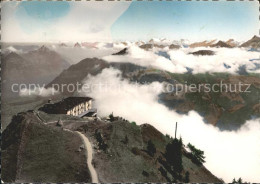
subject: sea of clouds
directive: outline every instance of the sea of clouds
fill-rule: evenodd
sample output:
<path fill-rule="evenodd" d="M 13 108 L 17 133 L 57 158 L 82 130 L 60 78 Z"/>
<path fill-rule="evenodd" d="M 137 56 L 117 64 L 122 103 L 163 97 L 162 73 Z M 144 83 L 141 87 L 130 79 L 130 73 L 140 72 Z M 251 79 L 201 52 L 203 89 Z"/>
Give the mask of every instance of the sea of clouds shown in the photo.
<path fill-rule="evenodd" d="M 240 67 L 245 66 L 248 72 L 260 73 L 259 64 L 260 66 L 260 55 L 258 51 L 248 51 L 248 49 L 240 48 L 208 48 L 204 47 L 192 48 L 182 48 L 174 50 L 170 50 L 167 46 L 163 49 L 154 48 L 153 50 L 144 50 L 135 45 L 131 45 L 128 49 L 128 54 L 120 56 L 114 55 L 106 56 L 102 58 L 109 62 L 128 62 L 143 66 L 152 67 L 168 71 L 174 73 L 183 73 L 187 72 L 191 69 L 193 74 L 198 73 L 203 73 L 207 72 L 211 73 L 216 72 L 225 72 L 234 74 L 238 72 Z M 200 50 L 211 50 L 215 52 L 215 55 L 207 56 L 197 56 L 188 53 L 199 51 Z M 171 57 L 170 59 L 157 54 L 161 50 Z"/>
<path fill-rule="evenodd" d="M 260 51 L 248 51 L 248 48 L 211 48 L 207 47 L 187 48 L 182 47 L 179 49 L 171 49 L 167 46 L 164 48 L 154 48 L 150 50 L 146 50 L 139 48 L 140 42 L 126 42 L 125 44 L 119 43 L 101 42 L 97 42 L 92 44 L 93 46 L 89 46 L 74 47 L 74 43 L 66 43 L 68 46 L 61 46 L 58 44 L 50 44 L 46 46 L 58 53 L 70 63 L 74 64 L 86 58 L 92 58 L 94 57 L 103 59 L 109 62 L 127 62 L 142 66 L 155 68 L 168 71 L 174 73 L 184 73 L 192 71 L 192 74 L 210 72 L 208 73 L 219 72 L 225 72 L 234 74 L 238 73 L 241 67 L 245 67 L 247 72 L 260 73 Z M 4 49 L 5 52 L 14 52 L 21 53 L 28 52 L 29 46 L 10 46 Z M 198 56 L 189 54 L 201 50 L 211 50 L 215 52 L 215 55 L 207 56 Z M 126 55 L 111 55 L 117 52 L 124 48 L 128 49 Z M 157 53 L 162 52 L 169 57 L 167 58 Z M 32 47 L 33 50 L 38 48 Z M 91 45 L 91 43 L 86 43 L 87 44 Z"/>
<path fill-rule="evenodd" d="M 105 56 L 110 55 L 118 51 L 118 49 L 113 47 L 106 47 L 104 46 L 100 48 L 94 48 L 80 47 L 74 48 L 76 47 L 66 47 L 52 46 L 52 49 L 58 53 L 66 59 L 69 63 L 74 64 L 86 58 L 91 58 L 95 57 L 97 58 L 101 58 Z"/>
<path fill-rule="evenodd" d="M 85 82 L 88 85 L 101 83 L 105 81 L 107 88 L 94 88 L 88 93 L 82 95 L 90 96 L 95 99 L 95 106 L 98 107 L 98 114 L 101 116 L 106 116 L 113 112 L 115 115 L 124 117 L 130 121 L 134 121 L 139 125 L 145 123 L 149 123 L 165 134 L 169 134 L 174 137 L 174 132 L 175 122 L 178 122 L 178 137 L 182 136 L 185 144 L 190 143 L 205 151 L 206 161 L 205 165 L 212 173 L 221 178 L 226 182 L 231 182 L 234 177 L 237 178 L 242 177 L 244 181 L 256 182 L 260 180 L 260 129 L 260 119 L 251 120 L 246 122 L 238 131 L 220 131 L 217 127 L 207 124 L 203 121 L 203 117 L 194 111 L 190 111 L 187 115 L 182 115 L 166 107 L 158 102 L 158 97 L 164 86 L 160 83 L 156 82 L 146 85 L 134 84 L 120 77 L 121 72 L 113 68 L 103 69 L 103 72 L 96 76 L 88 76 Z"/>

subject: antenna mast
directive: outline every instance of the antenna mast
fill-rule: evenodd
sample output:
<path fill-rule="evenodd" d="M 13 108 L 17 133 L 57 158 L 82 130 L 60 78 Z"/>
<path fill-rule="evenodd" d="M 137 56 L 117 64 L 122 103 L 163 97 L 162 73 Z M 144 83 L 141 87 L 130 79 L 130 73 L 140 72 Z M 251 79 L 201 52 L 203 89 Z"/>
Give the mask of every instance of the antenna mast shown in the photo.
<path fill-rule="evenodd" d="M 176 121 L 175 132 L 175 138 L 176 140 L 177 128 L 177 123 Z"/>

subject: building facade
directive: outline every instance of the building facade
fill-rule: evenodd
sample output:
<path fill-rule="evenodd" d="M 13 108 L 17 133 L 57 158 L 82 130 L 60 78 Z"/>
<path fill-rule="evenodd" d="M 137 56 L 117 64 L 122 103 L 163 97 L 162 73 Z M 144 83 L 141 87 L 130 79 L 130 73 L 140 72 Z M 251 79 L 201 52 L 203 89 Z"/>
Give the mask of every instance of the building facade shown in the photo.
<path fill-rule="evenodd" d="M 94 110 L 96 109 L 92 109 L 92 101 L 93 99 L 89 97 L 69 97 L 67 98 L 62 100 L 56 103 L 50 103 L 46 104 L 41 108 L 39 110 L 43 111 L 49 114 L 64 114 L 68 115 L 81 117 L 85 116 L 90 112 L 96 111 Z"/>
<path fill-rule="evenodd" d="M 79 104 L 75 106 L 70 109 L 68 109 L 66 114 L 68 115 L 77 116 L 78 116 L 88 111 L 92 108 L 92 100 L 88 100 L 90 101 L 87 101 L 80 103 Z"/>

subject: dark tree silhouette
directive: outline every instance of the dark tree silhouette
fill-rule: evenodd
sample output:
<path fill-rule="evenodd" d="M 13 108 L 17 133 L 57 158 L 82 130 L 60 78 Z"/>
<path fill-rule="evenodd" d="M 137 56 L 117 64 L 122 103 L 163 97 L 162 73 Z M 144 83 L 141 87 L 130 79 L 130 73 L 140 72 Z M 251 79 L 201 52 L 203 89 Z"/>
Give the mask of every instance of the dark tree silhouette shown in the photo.
<path fill-rule="evenodd" d="M 173 141 L 172 141 L 166 146 L 166 150 L 165 155 L 166 160 L 168 163 L 173 169 L 176 173 L 180 173 L 183 169 L 182 160 L 182 139 L 173 139 Z"/>
<path fill-rule="evenodd" d="M 151 140 L 148 141 L 147 150 L 149 155 L 153 157 L 156 152 L 156 150 L 155 146 Z"/>
<path fill-rule="evenodd" d="M 235 183 L 241 184 L 243 183 L 247 183 L 248 182 L 243 182 L 242 178 L 241 177 L 236 181 L 235 177 L 232 182 L 232 183 L 236 184 Z"/>
<path fill-rule="evenodd" d="M 189 175 L 190 175 L 188 171 L 185 172 L 185 177 L 184 181 L 185 183 L 189 183 L 190 182 Z"/>
<path fill-rule="evenodd" d="M 201 150 L 196 148 L 196 147 L 189 143 L 188 145 L 187 145 L 191 152 L 192 157 L 192 161 L 198 164 L 198 165 L 202 165 L 205 161 L 204 151 Z"/>
<path fill-rule="evenodd" d="M 98 143 L 99 149 L 104 150 L 102 151 L 106 151 L 108 147 L 108 146 L 104 141 L 102 136 L 101 133 L 96 131 L 95 133 L 95 137 Z"/>
<path fill-rule="evenodd" d="M 115 120 L 113 113 L 113 111 L 109 116 L 109 118 L 111 122 Z"/>

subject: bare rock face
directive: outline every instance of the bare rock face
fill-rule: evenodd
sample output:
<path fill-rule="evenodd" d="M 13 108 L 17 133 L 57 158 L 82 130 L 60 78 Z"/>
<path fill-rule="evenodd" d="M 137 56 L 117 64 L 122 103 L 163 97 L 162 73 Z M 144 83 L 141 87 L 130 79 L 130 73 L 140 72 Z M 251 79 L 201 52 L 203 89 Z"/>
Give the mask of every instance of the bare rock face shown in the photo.
<path fill-rule="evenodd" d="M 127 52 L 128 50 L 129 49 L 125 48 L 116 53 L 115 53 L 111 55 L 125 55 L 129 52 Z"/>
<path fill-rule="evenodd" d="M 190 54 L 197 55 L 197 56 L 201 55 L 202 56 L 209 55 L 213 55 L 216 53 L 214 51 L 208 50 L 199 50 L 199 51 L 188 53 Z"/>

